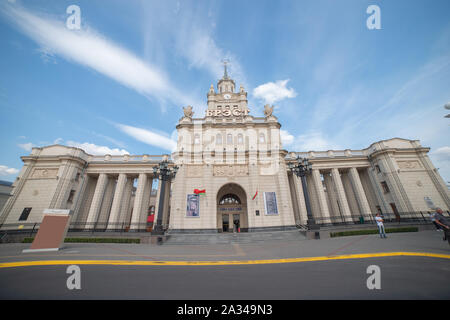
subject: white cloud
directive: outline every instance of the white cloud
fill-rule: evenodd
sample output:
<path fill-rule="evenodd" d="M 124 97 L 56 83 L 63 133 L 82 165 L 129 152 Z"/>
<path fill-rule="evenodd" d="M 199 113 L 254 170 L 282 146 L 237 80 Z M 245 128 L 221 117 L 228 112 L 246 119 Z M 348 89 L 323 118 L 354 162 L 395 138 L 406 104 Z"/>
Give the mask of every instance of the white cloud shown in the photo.
<path fill-rule="evenodd" d="M 114 43 L 84 24 L 80 30 L 74 31 L 66 28 L 64 21 L 54 20 L 50 18 L 43 18 L 20 7 L 10 5 L 4 7 L 3 13 L 24 33 L 40 45 L 40 50 L 47 56 L 59 55 L 70 61 L 75 62 L 93 69 L 107 76 L 147 97 L 154 97 L 163 102 L 167 99 L 177 104 L 181 103 L 187 104 L 190 100 L 181 94 L 170 82 L 167 77 L 162 71 L 139 58 L 131 52 Z"/>
<path fill-rule="evenodd" d="M 450 161 L 450 146 L 443 146 L 445 147 L 438 148 L 436 151 L 432 152 L 431 153 L 435 158 L 441 161 Z"/>
<path fill-rule="evenodd" d="M 19 144 L 17 145 L 21 148 L 25 150 L 30 152 L 35 145 L 30 142 L 29 143 Z"/>
<path fill-rule="evenodd" d="M 288 131 L 281 129 L 280 130 L 280 134 L 282 145 L 285 147 L 291 145 L 294 141 L 294 136 L 289 133 Z"/>
<path fill-rule="evenodd" d="M 116 148 L 112 149 L 106 146 L 101 146 L 91 143 L 86 142 L 82 143 L 73 141 L 67 141 L 67 145 L 71 147 L 74 147 L 79 148 L 85 151 L 86 153 L 94 155 L 107 155 L 105 154 L 114 155 L 118 155 L 129 154 L 128 150 L 120 149 Z"/>
<path fill-rule="evenodd" d="M 303 152 L 312 151 L 340 150 L 342 148 L 336 144 L 331 141 L 320 132 L 313 132 L 311 133 L 304 134 L 297 136 L 293 145 L 294 149 L 293 151 Z"/>
<path fill-rule="evenodd" d="M 122 124 L 116 124 L 116 127 L 123 132 L 137 140 L 147 144 L 161 148 L 170 151 L 174 151 L 177 143 L 168 136 L 163 135 L 149 130 Z"/>
<path fill-rule="evenodd" d="M 0 165 L 0 176 L 13 175 L 19 173 L 19 170 L 14 168 L 10 168 L 6 166 L 2 165 Z"/>
<path fill-rule="evenodd" d="M 257 98 L 261 99 L 270 104 L 280 101 L 287 98 L 293 98 L 297 96 L 297 94 L 293 88 L 287 88 L 286 86 L 289 80 L 290 79 L 284 80 L 279 80 L 275 82 L 269 82 L 261 85 L 257 87 L 253 90 L 253 95 Z"/>

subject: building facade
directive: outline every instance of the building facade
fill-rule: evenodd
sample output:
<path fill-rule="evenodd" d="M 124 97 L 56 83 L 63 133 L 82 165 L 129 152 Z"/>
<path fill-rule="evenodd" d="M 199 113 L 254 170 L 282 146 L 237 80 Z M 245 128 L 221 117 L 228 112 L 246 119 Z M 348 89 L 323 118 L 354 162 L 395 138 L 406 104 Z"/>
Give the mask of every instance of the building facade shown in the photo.
<path fill-rule="evenodd" d="M 357 223 L 362 216 L 369 220 L 376 212 L 402 219 L 415 214 L 429 211 L 433 207 L 450 208 L 449 190 L 428 156 L 429 148 L 421 146 L 419 141 L 394 138 L 377 142 L 362 150 L 337 150 L 298 152 L 285 150 L 280 139 L 280 124 L 269 105 L 264 106 L 264 117 L 253 117 L 248 106 L 247 93 L 241 85 L 237 91 L 234 80 L 229 77 L 226 69 L 216 88 L 211 84 L 207 97 L 208 107 L 203 117 L 195 118 L 191 107 L 184 108 L 184 114 L 177 124 L 178 138 L 176 150 L 170 155 L 153 155 L 93 156 L 78 148 L 56 145 L 33 149 L 30 155 L 22 157 L 24 164 L 13 186 L 12 194 L 0 213 L 1 229 L 14 228 L 18 224 L 42 222 L 44 208 L 72 210 L 71 228 L 83 230 L 100 229 L 108 231 L 148 231 L 148 217 L 154 214 L 161 214 L 162 225 L 171 233 L 193 233 L 238 232 L 293 229 L 306 224 L 307 214 L 304 192 L 308 192 L 312 214 L 317 223 L 324 225 Z M 307 176 L 307 190 L 303 189 L 300 179 L 289 170 L 288 163 L 296 163 L 298 157 L 307 158 L 312 165 L 312 170 Z M 164 185 L 152 168 L 162 161 L 167 161 L 170 167 L 178 167 L 177 175 Z M 163 185 L 167 192 L 160 192 Z"/>

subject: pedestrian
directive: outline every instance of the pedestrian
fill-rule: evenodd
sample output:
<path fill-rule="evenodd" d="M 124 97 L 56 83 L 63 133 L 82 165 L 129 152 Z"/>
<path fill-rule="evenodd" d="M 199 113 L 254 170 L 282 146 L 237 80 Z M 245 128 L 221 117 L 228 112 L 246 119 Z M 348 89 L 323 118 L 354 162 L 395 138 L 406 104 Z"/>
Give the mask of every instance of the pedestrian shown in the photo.
<path fill-rule="evenodd" d="M 387 238 L 385 232 L 384 223 L 383 225 L 383 220 L 379 213 L 377 213 L 375 219 L 379 230 L 380 238 Z"/>
<path fill-rule="evenodd" d="M 436 223 L 436 212 L 434 211 L 432 212 L 429 213 L 429 214 L 431 222 L 432 222 L 436 229 L 436 231 L 443 231 L 443 227 L 442 229 L 438 223 Z"/>
<path fill-rule="evenodd" d="M 436 208 L 436 211 L 433 216 L 435 220 L 433 221 L 442 228 L 444 232 L 444 236 L 443 241 L 444 241 L 448 240 L 450 244 L 450 223 L 449 219 L 443 216 L 443 210 L 440 208 Z"/>

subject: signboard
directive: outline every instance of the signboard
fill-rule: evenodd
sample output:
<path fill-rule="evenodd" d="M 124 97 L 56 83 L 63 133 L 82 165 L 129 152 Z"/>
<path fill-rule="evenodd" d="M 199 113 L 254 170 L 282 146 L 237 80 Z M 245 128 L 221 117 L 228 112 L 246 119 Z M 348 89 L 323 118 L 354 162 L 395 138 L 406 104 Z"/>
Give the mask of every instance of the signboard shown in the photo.
<path fill-rule="evenodd" d="M 199 195 L 197 194 L 188 194 L 187 197 L 187 204 L 186 217 L 199 217 Z"/>
<path fill-rule="evenodd" d="M 46 214 L 58 215 L 59 214 L 64 215 L 68 215 L 70 214 L 70 210 L 68 209 L 44 209 L 43 213 Z"/>
<path fill-rule="evenodd" d="M 242 207 L 219 207 L 219 211 L 242 211 Z"/>
<path fill-rule="evenodd" d="M 276 193 L 274 192 L 264 192 L 263 194 L 264 198 L 264 202 L 266 215 L 278 215 L 277 202 L 276 197 Z"/>
<path fill-rule="evenodd" d="M 424 197 L 424 199 L 429 209 L 434 209 L 432 210 L 436 209 L 436 207 L 430 197 Z"/>
<path fill-rule="evenodd" d="M 21 252 L 51 251 L 55 251 L 59 250 L 64 241 L 69 226 L 70 220 L 70 210 L 60 209 L 44 209 L 44 216 L 37 233 L 35 238 L 32 243 L 30 249 L 26 249 Z"/>

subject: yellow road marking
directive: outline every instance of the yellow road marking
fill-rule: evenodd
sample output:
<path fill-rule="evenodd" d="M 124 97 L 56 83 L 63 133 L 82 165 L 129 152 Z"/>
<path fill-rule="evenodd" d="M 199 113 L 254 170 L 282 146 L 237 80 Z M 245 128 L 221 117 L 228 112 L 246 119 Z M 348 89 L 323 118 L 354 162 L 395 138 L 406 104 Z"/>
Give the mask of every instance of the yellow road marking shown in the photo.
<path fill-rule="evenodd" d="M 0 268 L 20 267 L 31 266 L 64 265 L 109 265 L 132 266 L 212 266 L 235 265 L 275 264 L 284 263 L 289 263 L 308 262 L 333 260 L 356 259 L 383 257 L 406 256 L 431 257 L 436 258 L 450 259 L 450 255 L 444 254 L 417 252 L 386 252 L 384 253 L 369 253 L 328 256 L 309 257 L 299 258 L 272 259 L 266 260 L 246 260 L 224 261 L 145 261 L 123 260 L 53 260 L 31 261 L 10 262 L 0 263 Z"/>

